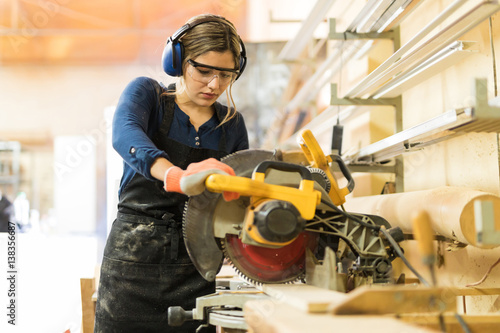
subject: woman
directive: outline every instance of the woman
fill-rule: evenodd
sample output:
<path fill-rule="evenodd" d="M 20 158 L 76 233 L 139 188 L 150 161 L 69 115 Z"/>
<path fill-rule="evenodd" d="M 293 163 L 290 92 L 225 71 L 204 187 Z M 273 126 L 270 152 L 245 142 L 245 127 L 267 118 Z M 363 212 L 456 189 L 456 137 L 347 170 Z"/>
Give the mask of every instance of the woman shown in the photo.
<path fill-rule="evenodd" d="M 113 146 L 124 159 L 124 169 L 119 192 L 118 214 L 108 237 L 102 262 L 96 314 L 95 332 L 194 332 L 201 323 L 187 322 L 181 327 L 169 327 L 167 321 L 167 307 L 179 305 L 188 310 L 195 308 L 195 298 L 215 292 L 215 283 L 204 280 L 190 260 L 180 233 L 184 205 L 189 195 L 196 195 L 204 192 L 204 181 L 209 174 L 216 173 L 234 174 L 233 169 L 219 161 L 224 155 L 248 148 L 248 137 L 243 118 L 235 109 L 224 106 L 215 101 L 224 91 L 232 102 L 230 91 L 232 83 L 241 75 L 246 63 L 244 46 L 232 23 L 221 17 L 213 15 L 202 15 L 193 18 L 170 38 L 165 48 L 162 61 L 167 74 L 180 77 L 179 81 L 167 89 L 154 80 L 142 77 L 136 79 L 127 86 L 118 103 L 113 123 Z M 239 197 L 237 193 L 224 193 L 224 199 L 229 200 Z"/>

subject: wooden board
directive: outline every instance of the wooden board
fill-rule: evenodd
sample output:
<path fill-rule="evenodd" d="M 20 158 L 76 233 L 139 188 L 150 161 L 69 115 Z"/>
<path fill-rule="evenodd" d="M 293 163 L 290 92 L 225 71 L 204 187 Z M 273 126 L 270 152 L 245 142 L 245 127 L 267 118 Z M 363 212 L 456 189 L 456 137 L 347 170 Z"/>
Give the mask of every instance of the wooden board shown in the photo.
<path fill-rule="evenodd" d="M 332 304 L 331 311 L 335 314 L 385 314 L 394 313 L 398 314 L 409 313 L 456 311 L 456 297 L 452 294 L 446 292 L 441 288 L 430 288 L 407 286 L 373 286 L 371 287 L 361 287 L 354 290 L 348 294 L 350 296 L 345 301 L 339 304 Z"/>
<path fill-rule="evenodd" d="M 322 313 L 327 312 L 332 303 L 341 303 L 348 298 L 347 294 L 335 291 L 328 290 L 313 286 L 304 284 L 283 285 L 262 285 L 260 289 L 277 301 L 285 303 L 298 309 L 299 310 L 310 313 Z"/>
<path fill-rule="evenodd" d="M 500 288 L 484 288 L 466 287 L 463 287 L 459 288 L 448 288 L 449 290 L 457 296 L 472 296 L 491 295 L 500 295 Z"/>
<path fill-rule="evenodd" d="M 500 329 L 500 315 L 496 314 L 486 314 L 484 315 L 463 315 L 461 316 L 471 332 L 492 333 L 497 333 Z M 439 330 L 440 328 L 439 317 L 434 314 L 407 314 L 399 317 L 399 319 L 405 322 L 410 323 L 424 327 Z M 450 314 L 444 314 L 443 318 L 446 328 L 446 333 L 463 333 L 464 330 L 454 315 Z"/>
<path fill-rule="evenodd" d="M 293 285 L 263 285 L 261 289 L 275 300 L 293 307 L 301 311 L 309 313 L 322 313 L 327 312 L 335 314 L 378 314 L 424 312 L 441 311 L 456 311 L 456 293 L 440 288 L 428 288 L 417 286 L 400 286 L 396 285 L 386 286 L 362 286 L 348 293 L 337 292 L 303 284 Z"/>
<path fill-rule="evenodd" d="M 248 333 L 297 333 L 312 332 L 316 333 L 347 332 L 365 332 L 376 333 L 399 332 L 411 333 L 438 332 L 438 331 L 409 324 L 387 316 L 333 316 L 328 314 L 312 313 L 307 313 L 296 308 L 284 302 L 269 300 L 263 301 L 248 301 L 244 306 L 244 315 L 248 328 Z"/>
<path fill-rule="evenodd" d="M 96 289 L 95 284 L 95 278 L 80 278 L 81 291 L 82 313 L 82 333 L 90 333 L 94 331 L 95 304 L 95 303 L 92 299 Z"/>

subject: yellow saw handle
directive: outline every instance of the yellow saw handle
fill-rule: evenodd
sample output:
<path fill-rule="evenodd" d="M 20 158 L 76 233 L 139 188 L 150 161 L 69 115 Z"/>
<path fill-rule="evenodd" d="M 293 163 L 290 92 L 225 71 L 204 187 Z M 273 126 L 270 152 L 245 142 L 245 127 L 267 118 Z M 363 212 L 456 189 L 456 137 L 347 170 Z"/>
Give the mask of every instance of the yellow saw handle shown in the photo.
<path fill-rule="evenodd" d="M 252 175 L 252 179 L 244 177 L 215 174 L 210 175 L 206 180 L 205 185 L 208 190 L 212 192 L 220 193 L 224 191 L 236 192 L 244 196 L 250 196 L 256 199 L 261 198 L 266 198 L 291 202 L 298 210 L 304 219 L 309 220 L 314 217 L 317 205 L 321 202 L 321 192 L 314 189 L 314 181 L 311 179 L 306 179 L 302 178 L 298 189 L 291 187 L 265 183 L 265 170 L 268 168 L 274 168 L 281 169 L 280 165 L 286 168 L 300 168 L 298 165 L 285 167 L 285 163 L 265 161 L 258 166 Z"/>
<path fill-rule="evenodd" d="M 330 181 L 331 185 L 329 196 L 335 205 L 340 206 L 345 202 L 345 196 L 349 194 L 354 188 L 354 181 L 348 169 L 343 162 L 340 156 L 336 155 L 325 156 L 317 141 L 310 130 L 305 130 L 300 133 L 297 141 L 307 159 L 313 168 L 318 168 L 324 171 Z M 344 176 L 349 181 L 345 188 L 339 188 L 338 184 L 330 169 L 329 164 L 335 161 L 331 158 L 333 157 L 339 166 Z"/>

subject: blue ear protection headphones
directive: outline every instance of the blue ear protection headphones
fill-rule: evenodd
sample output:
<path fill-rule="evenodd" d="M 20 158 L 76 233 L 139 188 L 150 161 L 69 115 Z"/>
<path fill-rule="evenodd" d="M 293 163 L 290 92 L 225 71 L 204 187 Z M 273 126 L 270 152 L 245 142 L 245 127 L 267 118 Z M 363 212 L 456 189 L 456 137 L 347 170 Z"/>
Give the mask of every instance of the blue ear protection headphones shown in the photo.
<path fill-rule="evenodd" d="M 221 22 L 211 17 L 209 18 L 204 18 L 197 20 L 190 24 L 189 23 L 184 25 L 171 36 L 168 39 L 162 55 L 162 65 L 165 72 L 171 76 L 182 76 L 182 64 L 184 57 L 184 48 L 182 42 L 178 40 L 188 31 L 198 25 L 209 22 Z M 241 48 L 240 57 L 239 72 L 236 80 L 239 78 L 245 69 L 247 60 L 245 47 L 240 37 L 238 36 Z M 226 20 L 222 16 L 221 19 Z"/>

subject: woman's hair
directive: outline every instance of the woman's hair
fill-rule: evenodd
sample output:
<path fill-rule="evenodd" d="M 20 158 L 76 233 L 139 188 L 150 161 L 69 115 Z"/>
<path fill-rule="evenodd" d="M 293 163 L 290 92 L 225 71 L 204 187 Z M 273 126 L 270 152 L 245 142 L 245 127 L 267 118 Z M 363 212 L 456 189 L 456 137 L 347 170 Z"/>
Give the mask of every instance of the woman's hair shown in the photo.
<path fill-rule="evenodd" d="M 188 60 L 196 58 L 210 51 L 219 52 L 223 52 L 230 51 L 234 57 L 235 69 L 239 69 L 241 47 L 240 42 L 240 38 L 234 26 L 231 22 L 220 16 L 209 14 L 202 14 L 192 18 L 186 23 L 192 23 L 202 19 L 213 19 L 213 21 L 207 22 L 197 25 L 185 33 L 180 39 L 184 49 L 182 67 L 184 69 Z M 234 107 L 229 106 L 227 114 L 220 124 L 221 125 L 233 118 L 236 114 L 236 107 L 231 93 L 232 83 L 226 90 L 227 101 Z M 183 77 L 180 78 L 178 86 L 179 91 L 185 89 Z"/>

